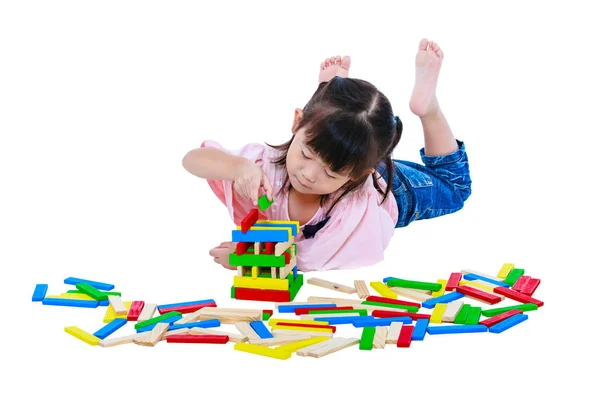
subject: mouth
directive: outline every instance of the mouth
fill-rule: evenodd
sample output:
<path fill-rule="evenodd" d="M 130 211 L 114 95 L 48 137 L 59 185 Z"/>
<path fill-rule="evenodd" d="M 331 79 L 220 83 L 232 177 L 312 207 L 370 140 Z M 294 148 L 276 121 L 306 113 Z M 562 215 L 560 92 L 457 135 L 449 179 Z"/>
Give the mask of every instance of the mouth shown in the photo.
<path fill-rule="evenodd" d="M 304 188 L 307 189 L 311 189 L 310 187 L 304 184 L 295 176 L 294 177 L 299 184 Z"/>

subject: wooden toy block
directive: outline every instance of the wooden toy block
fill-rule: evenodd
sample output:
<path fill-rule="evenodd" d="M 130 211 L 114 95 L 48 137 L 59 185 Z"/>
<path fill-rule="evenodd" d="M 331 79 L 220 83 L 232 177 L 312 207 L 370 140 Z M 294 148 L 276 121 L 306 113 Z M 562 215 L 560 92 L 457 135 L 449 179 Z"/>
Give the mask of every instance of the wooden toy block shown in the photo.
<path fill-rule="evenodd" d="M 439 291 L 443 286 L 439 283 L 433 283 L 417 281 L 401 279 L 390 279 L 386 282 L 388 286 L 395 287 L 399 287 L 413 289 L 431 290 L 432 292 Z"/>
<path fill-rule="evenodd" d="M 328 303 L 334 304 L 338 306 L 359 305 L 363 304 L 363 300 L 349 299 L 337 298 L 325 297 L 309 296 L 307 300 L 309 304 L 310 303 L 325 303 L 330 304 Z"/>
<path fill-rule="evenodd" d="M 370 286 L 378 293 L 383 297 L 393 299 L 397 299 L 397 293 L 396 293 L 389 288 L 385 283 L 376 281 L 374 282 L 370 282 Z"/>
<path fill-rule="evenodd" d="M 260 289 L 238 288 L 232 287 L 232 289 L 235 293 L 234 298 L 240 300 L 266 301 L 273 302 L 291 301 L 290 291 Z"/>
<path fill-rule="evenodd" d="M 370 319 L 354 320 L 352 323 L 353 326 L 358 328 L 367 327 L 371 327 L 390 326 L 394 322 L 401 322 L 404 324 L 411 324 L 413 320 L 409 317 L 403 316 L 398 316 L 394 317 Z"/>
<path fill-rule="evenodd" d="M 276 279 L 277 277 L 277 271 L 278 269 L 274 267 L 271 267 L 271 277 L 272 279 Z"/>
<path fill-rule="evenodd" d="M 460 325 L 438 326 L 434 327 L 430 325 L 427 329 L 427 333 L 431 335 L 444 334 L 474 333 L 483 332 L 487 332 L 488 328 L 483 325 L 476 324 L 472 325 Z"/>
<path fill-rule="evenodd" d="M 372 312 L 372 317 L 382 318 L 397 317 L 403 316 L 408 317 L 415 321 L 421 319 L 430 319 L 430 314 L 424 314 L 412 313 L 399 311 L 376 310 Z"/>
<path fill-rule="evenodd" d="M 165 304 L 158 305 L 157 308 L 160 312 L 160 310 L 170 309 L 187 306 L 193 305 L 204 304 L 214 304 L 216 300 L 212 299 L 205 299 L 201 300 L 198 300 L 194 301 L 184 302 Z"/>
<path fill-rule="evenodd" d="M 237 229 L 232 231 L 232 242 L 286 242 L 290 240 L 292 236 L 291 233 L 291 228 L 275 227 L 253 227 L 245 233 L 241 231 L 241 226 Z"/>
<path fill-rule="evenodd" d="M 513 300 L 523 303 L 532 303 L 540 307 L 544 305 L 544 302 L 523 294 L 515 291 L 511 289 L 502 287 L 496 287 L 494 290 L 497 294 L 505 296 Z"/>
<path fill-rule="evenodd" d="M 489 328 L 494 325 L 504 320 L 513 316 L 513 315 L 522 314 L 523 312 L 522 310 L 518 310 L 514 309 L 515 310 L 510 310 L 479 322 L 479 324 L 484 325 Z"/>
<path fill-rule="evenodd" d="M 69 326 L 64 328 L 65 332 L 81 340 L 88 344 L 93 346 L 98 345 L 101 339 L 75 326 Z"/>
<path fill-rule="evenodd" d="M 444 313 L 442 316 L 442 322 L 446 322 L 450 323 L 454 322 L 454 321 L 456 317 L 463 305 L 463 301 L 456 301 L 448 303 L 448 304 Z"/>
<path fill-rule="evenodd" d="M 46 296 L 42 301 L 42 305 L 61 306 L 73 307 L 92 308 L 96 308 L 99 306 L 99 302 L 95 300 L 80 300 L 61 298 L 53 298 Z"/>
<path fill-rule="evenodd" d="M 98 301 L 107 300 L 108 298 L 109 297 L 105 293 L 100 291 L 94 287 L 87 283 L 78 283 L 76 286 L 78 290 Z"/>
<path fill-rule="evenodd" d="M 153 318 L 148 319 L 137 323 L 134 327 L 136 330 L 153 325 L 158 324 L 156 323 L 162 322 L 175 316 L 181 317 L 183 313 L 175 311 L 171 311 L 173 312 L 166 313 Z"/>
<path fill-rule="evenodd" d="M 199 310 L 196 313 L 198 319 L 194 320 L 207 319 L 219 319 L 222 324 L 235 324 L 238 322 L 262 321 L 262 309 L 243 309 L 217 308 L 206 307 Z M 194 321 L 186 321 L 188 322 L 195 322 Z"/>
<path fill-rule="evenodd" d="M 257 208 L 253 208 L 242 220 L 240 224 L 242 232 L 246 232 L 257 222 L 259 217 L 259 213 Z"/>
<path fill-rule="evenodd" d="M 108 296 L 108 301 L 114 312 L 115 316 L 127 316 L 128 312 L 128 309 L 123 302 L 119 296 Z"/>
<path fill-rule="evenodd" d="M 364 327 L 362 331 L 359 347 L 360 350 L 372 350 L 373 346 L 373 342 L 375 334 L 375 327 Z"/>
<path fill-rule="evenodd" d="M 323 338 L 327 340 L 324 340 L 298 350 L 296 352 L 297 355 L 302 356 L 309 356 L 309 353 L 312 351 L 323 348 L 332 343 L 335 343 L 337 338 Z"/>
<path fill-rule="evenodd" d="M 497 275 L 497 277 L 501 280 L 505 279 L 508 275 L 513 269 L 514 268 L 514 264 L 510 263 L 505 263 L 499 271 Z"/>
<path fill-rule="evenodd" d="M 263 211 L 267 209 L 273 202 L 273 200 L 268 200 L 267 196 L 265 195 L 264 195 L 258 198 L 258 205 L 261 211 Z"/>
<path fill-rule="evenodd" d="M 508 284 L 504 282 L 500 281 L 496 279 L 491 279 L 485 276 L 474 274 L 467 274 L 463 275 L 463 280 L 476 281 L 474 280 L 490 283 L 496 286 L 508 287 Z"/>
<path fill-rule="evenodd" d="M 298 331 L 291 329 L 287 330 L 276 328 L 272 330 L 272 334 L 276 337 L 286 336 L 293 335 L 302 335 L 312 337 L 319 337 L 321 336 L 330 338 L 333 337 L 333 333 L 331 332 L 304 331 Z"/>
<path fill-rule="evenodd" d="M 98 344 L 99 346 L 104 348 L 107 347 L 112 347 L 125 344 L 130 344 L 134 342 L 132 340 L 149 336 L 150 332 L 144 332 L 146 333 L 135 334 L 106 340 L 101 340 Z"/>
<path fill-rule="evenodd" d="M 344 338 L 340 337 L 338 338 L 334 338 L 329 341 L 322 343 L 325 345 L 309 350 L 307 354 L 309 357 L 319 358 L 336 352 L 353 346 L 360 342 L 360 340 L 356 338 Z"/>
<path fill-rule="evenodd" d="M 386 344 L 396 344 L 403 324 L 402 322 L 397 322 L 397 321 L 391 323 L 388 329 L 388 332 L 386 338 Z"/>
<path fill-rule="evenodd" d="M 265 321 L 269 319 L 273 314 L 273 310 L 272 310 L 267 309 L 263 310 L 263 316 L 262 320 Z"/>
<path fill-rule="evenodd" d="M 258 333 L 253 329 L 249 322 L 239 322 L 235 324 L 236 329 L 242 334 L 240 335 L 247 337 L 249 341 L 250 340 L 258 339 L 262 339 Z M 272 333 L 270 337 L 273 337 Z"/>
<path fill-rule="evenodd" d="M 229 341 L 235 343 L 244 342 L 248 340 L 247 336 L 242 334 L 240 335 L 222 331 L 197 327 L 192 327 L 194 328 L 189 329 L 189 334 L 208 335 L 225 335 L 229 337 Z"/>
<path fill-rule="evenodd" d="M 315 328 L 319 328 L 325 330 L 329 330 L 333 333 L 337 332 L 336 331 L 336 326 L 330 326 L 330 325 L 326 323 L 325 325 L 320 325 L 317 323 L 304 323 L 308 321 L 298 321 L 303 323 L 281 322 L 278 323 L 272 326 L 277 327 L 285 326 L 292 327 L 298 327 Z"/>
<path fill-rule="evenodd" d="M 276 350 L 289 352 L 294 353 L 300 350 L 319 343 L 322 343 L 330 339 L 326 337 L 316 337 L 308 338 L 293 342 L 289 342 L 286 344 L 282 344 L 277 347 L 276 346 Z"/>
<path fill-rule="evenodd" d="M 188 328 L 186 329 L 201 328 L 203 329 L 219 327 L 221 324 L 218 319 L 211 319 L 200 321 L 191 322 L 183 324 L 176 325 L 171 322 L 177 321 L 176 317 L 173 317 L 162 321 L 161 323 L 169 323 L 170 325 L 168 330 L 171 331 Z M 149 328 L 154 326 L 150 326 Z"/>
<path fill-rule="evenodd" d="M 124 301 L 123 303 L 127 311 L 127 313 L 119 315 L 116 315 L 116 313 L 113 307 L 109 304 L 103 320 L 104 323 L 108 323 L 115 319 L 116 318 L 121 318 L 126 319 L 127 315 L 128 312 L 132 302 L 130 301 Z M 109 302 L 111 297 L 113 296 L 109 296 Z"/>
<path fill-rule="evenodd" d="M 274 326 L 279 323 L 289 323 L 305 325 L 313 325 L 326 326 L 330 325 L 326 322 L 310 320 L 290 319 L 271 318 L 268 323 L 270 326 Z"/>
<path fill-rule="evenodd" d="M 229 337 L 226 335 L 188 335 L 171 335 L 166 338 L 167 343 L 199 343 L 220 344 L 224 344 L 229 341 Z M 246 343 L 238 343 L 235 345 L 244 344 Z"/>
<path fill-rule="evenodd" d="M 163 334 L 162 339 L 160 340 L 165 340 L 169 336 L 175 335 L 192 334 L 191 332 L 192 330 L 188 328 L 181 328 L 179 329 L 175 329 L 169 330 Z M 151 332 L 147 332 L 144 334 L 148 334 Z M 168 327 L 172 329 L 172 326 Z M 200 328 L 194 328 L 197 329 L 202 329 Z M 141 334 L 142 335 L 145 333 Z"/>
<path fill-rule="evenodd" d="M 524 312 L 529 311 L 538 310 L 538 305 L 531 303 L 522 304 L 513 306 L 483 310 L 481 315 L 488 317 L 492 317 L 503 313 L 507 311 L 514 310 L 520 310 Z"/>
<path fill-rule="evenodd" d="M 396 287 L 391 287 L 390 289 L 397 294 L 403 297 L 409 298 L 421 302 L 426 301 L 433 298 L 433 296 L 429 294 L 416 290 L 412 289 Z"/>
<path fill-rule="evenodd" d="M 335 303 L 306 303 L 302 304 L 296 304 L 278 305 L 277 308 L 280 313 L 294 313 L 300 309 L 329 309 L 337 307 Z"/>
<path fill-rule="evenodd" d="M 291 239 L 285 242 L 277 243 L 275 246 L 274 251 L 274 255 L 277 256 L 281 256 L 294 242 L 294 238 L 291 238 Z M 273 242 L 268 242 L 271 243 Z"/>
<path fill-rule="evenodd" d="M 47 292 L 48 286 L 47 284 L 36 284 L 33 295 L 32 296 L 32 302 L 38 302 L 43 300 L 44 299 Z"/>
<path fill-rule="evenodd" d="M 370 296 L 370 293 L 365 281 L 363 280 L 355 280 L 354 282 L 354 286 L 356 290 L 359 297 L 359 298 L 364 299 Z"/>
<path fill-rule="evenodd" d="M 342 310 L 354 310 L 353 306 L 349 306 L 337 307 L 333 306 L 335 307 L 331 307 L 309 308 L 296 308 L 295 313 L 295 315 L 305 315 L 310 313 L 310 311 L 317 311 L 319 310 L 323 311 Z"/>
<path fill-rule="evenodd" d="M 260 355 L 268 357 L 283 360 L 291 358 L 291 352 L 282 350 L 278 350 L 270 348 L 252 344 L 246 343 L 237 343 L 233 346 L 235 350 L 241 351 L 257 355 Z"/>
<path fill-rule="evenodd" d="M 252 226 L 256 227 L 271 228 L 275 227 L 284 228 L 290 228 L 292 237 L 296 236 L 299 230 L 299 223 L 292 221 L 281 221 L 261 220 L 257 220 L 257 222 Z"/>
<path fill-rule="evenodd" d="M 127 320 L 119 318 L 120 319 L 114 319 L 99 330 L 94 333 L 93 335 L 103 340 L 104 339 L 117 330 L 127 324 Z"/>
<path fill-rule="evenodd" d="M 345 307 L 337 307 L 339 308 L 326 310 L 322 309 L 316 309 L 308 311 L 308 315 L 321 315 L 325 314 L 329 315 L 344 314 L 353 314 L 358 313 L 359 316 L 364 316 L 368 315 L 367 310 L 363 309 L 354 308 L 350 309 L 345 309 Z"/>
<path fill-rule="evenodd" d="M 216 303 L 201 303 L 203 304 L 198 304 L 179 306 L 178 307 L 166 308 L 159 309 L 159 314 L 163 314 L 174 311 L 181 312 L 179 313 L 186 314 L 191 313 L 203 308 L 208 307 L 217 307 Z"/>
<path fill-rule="evenodd" d="M 258 289 L 288 291 L 289 289 L 289 281 L 286 279 L 276 279 L 268 278 L 254 279 L 247 277 L 241 277 L 234 276 L 234 286 L 237 288 Z M 237 290 L 236 292 L 236 299 L 237 297 Z"/>
<path fill-rule="evenodd" d="M 159 322 L 164 323 L 166 323 L 172 326 L 174 322 L 182 318 L 180 317 L 182 316 L 174 315 L 170 317 Z M 156 323 L 149 325 L 136 329 L 136 332 L 139 333 L 148 332 L 152 330 L 156 325 Z M 174 327 L 173 330 L 180 328 L 179 325 L 178 327 Z M 188 326 L 184 326 L 188 328 L 190 327 Z M 184 325 L 180 326 L 183 327 Z M 194 325 L 195 326 L 196 322 Z"/>
<path fill-rule="evenodd" d="M 290 262 L 286 264 L 286 266 L 280 269 L 280 279 L 286 279 L 288 276 L 296 266 L 296 257 L 293 257 L 290 261 Z M 284 253 L 284 255 L 286 254 L 288 253 Z M 295 277 L 292 278 L 295 279 Z"/>
<path fill-rule="evenodd" d="M 442 295 L 445 294 L 446 290 L 446 286 L 448 281 L 444 279 L 438 279 L 437 281 L 441 286 L 440 290 L 436 291 L 431 294 L 434 298 Z"/>
<path fill-rule="evenodd" d="M 420 341 L 424 340 L 429 324 L 429 319 L 418 319 L 415 324 L 412 335 L 411 340 L 414 341 Z"/>
<path fill-rule="evenodd" d="M 239 255 L 246 253 L 247 249 L 251 247 L 252 243 L 250 242 L 240 242 L 236 244 L 236 254 Z"/>
<path fill-rule="evenodd" d="M 109 291 L 102 291 L 108 296 L 117 296 L 121 297 L 121 292 Z M 73 290 L 69 290 L 65 293 L 74 294 L 85 294 L 79 290 L 75 289 L 71 289 Z"/>
<path fill-rule="evenodd" d="M 456 316 L 453 322 L 456 324 L 465 324 L 471 308 L 471 305 L 467 304 L 463 304 L 459 312 Z"/>
<path fill-rule="evenodd" d="M 319 278 L 311 278 L 307 280 L 307 283 L 313 285 L 328 289 L 334 290 L 348 294 L 353 294 L 358 291 L 353 287 L 351 287 L 324 280 Z"/>
<path fill-rule="evenodd" d="M 481 316 L 482 311 L 481 307 L 473 307 L 472 305 L 470 309 L 469 309 L 467 317 L 465 323 L 467 325 L 471 325 L 478 324 Z"/>
<path fill-rule="evenodd" d="M 446 294 L 427 300 L 420 305 L 425 308 L 431 309 L 438 304 L 443 303 L 449 303 L 456 300 L 463 298 L 464 294 L 459 292 L 460 286 L 454 292 L 450 292 Z"/>
<path fill-rule="evenodd" d="M 319 339 L 326 340 L 329 338 L 322 336 L 318 336 L 314 337 L 310 335 L 294 334 L 296 333 L 288 335 L 281 335 L 276 337 L 265 339 L 257 339 L 249 340 L 249 343 L 252 344 L 266 347 L 277 346 L 281 347 L 281 346 L 289 344 L 295 344 L 302 341 L 307 340 L 318 338 Z"/>
<path fill-rule="evenodd" d="M 112 284 L 105 283 L 88 280 L 73 277 L 69 277 L 64 280 L 64 284 L 75 285 L 79 284 L 80 283 L 86 283 L 90 285 L 99 290 L 103 290 L 108 291 L 113 290 L 115 286 Z"/>
<path fill-rule="evenodd" d="M 229 253 L 229 262 L 231 266 L 242 266 L 265 267 L 286 267 L 286 262 L 285 255 L 288 254 L 289 258 L 289 253 L 285 253 L 283 255 L 279 256 L 263 254 L 255 255 L 257 254 L 250 254 L 246 253 L 241 255 L 238 255 L 234 253 Z"/>
<path fill-rule="evenodd" d="M 382 303 L 386 303 L 406 306 L 420 308 L 421 304 L 420 303 L 410 302 L 402 300 L 399 300 L 393 299 L 377 296 L 368 296 L 365 301 L 371 302 Z"/>
<path fill-rule="evenodd" d="M 133 343 L 144 346 L 153 347 L 161 340 L 163 336 L 167 331 L 170 325 L 166 323 L 157 323 L 150 332 L 149 336 L 145 336 L 142 338 L 134 338 Z M 169 335 L 172 336 L 177 336 L 175 335 Z M 167 339 L 168 342 L 168 336 Z"/>
<path fill-rule="evenodd" d="M 449 278 L 446 284 L 445 290 L 448 291 L 453 291 L 458 286 L 460 281 L 462 278 L 462 273 L 458 272 L 454 272 L 456 273 L 451 273 Z"/>
<path fill-rule="evenodd" d="M 516 281 L 520 276 L 524 275 L 524 269 L 518 269 L 514 268 L 508 275 L 504 281 L 504 283 L 508 285 L 509 286 L 513 286 L 516 282 Z"/>
<path fill-rule="evenodd" d="M 131 304 L 130 308 L 127 315 L 127 320 L 130 321 L 137 321 L 138 318 L 142 311 L 144 307 L 145 303 L 144 301 L 133 301 Z"/>
<path fill-rule="evenodd" d="M 467 281 L 469 280 L 463 280 L 459 282 L 459 286 L 469 286 L 474 287 L 478 289 L 492 293 L 493 293 L 493 288 L 498 286 L 490 283 L 479 280 Z"/>
<path fill-rule="evenodd" d="M 386 340 L 388 332 L 388 330 L 387 326 L 377 326 L 376 329 L 374 338 L 373 343 L 373 348 L 376 349 L 384 349 L 386 344 Z"/>
<path fill-rule="evenodd" d="M 343 317 L 335 316 L 319 316 L 314 319 L 315 322 L 326 322 L 331 325 L 350 324 L 357 320 L 368 319 L 374 319 L 374 316 L 341 316 Z"/>
<path fill-rule="evenodd" d="M 502 281 L 498 277 L 473 270 L 469 269 L 464 269 L 460 271 L 463 275 L 463 280 L 464 278 L 465 280 L 464 275 L 476 275 L 488 278 L 489 279 L 495 281 Z"/>
<path fill-rule="evenodd" d="M 461 293 L 466 296 L 472 298 L 476 299 L 482 302 L 489 304 L 496 304 L 502 301 L 501 297 L 495 294 L 486 292 L 469 286 L 460 286 L 456 288 L 456 292 Z"/>
<path fill-rule="evenodd" d="M 82 293 L 63 293 L 59 295 L 46 295 L 45 298 L 59 298 L 68 299 L 81 300 L 96 301 L 96 300 L 92 298 L 92 297 Z"/>
<path fill-rule="evenodd" d="M 403 325 L 400 332 L 397 343 L 397 347 L 400 348 L 409 348 L 412 341 L 412 337 L 414 329 L 414 326 L 410 325 Z"/>
<path fill-rule="evenodd" d="M 500 333 L 528 319 L 528 315 L 524 314 L 517 314 L 508 318 L 501 322 L 494 325 L 489 328 L 489 332 L 494 333 Z"/>
<path fill-rule="evenodd" d="M 533 295 L 533 294 L 539 285 L 541 281 L 540 279 L 536 279 L 532 278 L 527 281 L 523 287 L 520 292 L 525 295 L 529 296 Z"/>
<path fill-rule="evenodd" d="M 520 292 L 523 287 L 531 277 L 529 276 L 522 275 L 517 279 L 515 283 L 512 287 L 513 290 Z"/>
<path fill-rule="evenodd" d="M 253 266 L 251 269 L 251 276 L 253 280 L 256 280 L 258 277 L 258 268 L 257 266 Z"/>
<path fill-rule="evenodd" d="M 275 255 L 275 247 L 276 243 L 274 242 L 266 242 L 265 245 L 265 253 L 269 255 Z M 281 255 L 280 253 L 279 255 Z"/>
<path fill-rule="evenodd" d="M 250 321 L 250 326 L 257 334 L 261 339 L 266 339 L 273 338 L 273 336 L 262 321 L 252 321 L 251 323 Z"/>
<path fill-rule="evenodd" d="M 309 325 L 293 326 L 286 324 L 281 323 L 274 326 L 271 331 L 274 332 L 290 331 L 303 333 L 308 332 L 313 332 L 333 334 L 332 328 L 336 328 L 331 326 L 317 327 Z"/>
<path fill-rule="evenodd" d="M 370 311 L 378 310 L 397 309 L 401 309 L 410 312 L 415 312 L 419 311 L 419 307 L 412 306 L 401 304 L 379 302 L 369 301 L 364 301 L 360 307 L 363 307 Z"/>
<path fill-rule="evenodd" d="M 442 323 L 442 317 L 445 312 L 447 305 L 446 303 L 438 303 L 434 306 L 430 319 L 430 323 Z"/>

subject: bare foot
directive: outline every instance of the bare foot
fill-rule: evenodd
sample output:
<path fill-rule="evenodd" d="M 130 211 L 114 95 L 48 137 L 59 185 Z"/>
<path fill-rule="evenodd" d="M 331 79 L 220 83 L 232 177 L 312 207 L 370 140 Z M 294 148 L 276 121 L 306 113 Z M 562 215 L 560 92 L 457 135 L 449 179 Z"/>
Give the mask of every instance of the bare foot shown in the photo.
<path fill-rule="evenodd" d="M 346 78 L 348 77 L 351 60 L 349 56 L 344 56 L 343 59 L 339 55 L 336 57 L 332 57 L 325 60 L 320 66 L 319 83 L 330 81 L 333 77 L 338 76 Z"/>
<path fill-rule="evenodd" d="M 222 242 L 220 245 L 214 248 L 209 251 L 210 256 L 214 257 L 214 262 L 221 265 L 225 268 L 233 270 L 238 269 L 235 267 L 231 267 L 229 263 L 229 254 L 235 251 L 236 244 L 232 242 Z"/>
<path fill-rule="evenodd" d="M 415 83 L 409 105 L 412 112 L 418 116 L 421 117 L 436 111 L 439 107 L 436 96 L 436 87 L 443 58 L 443 52 L 435 42 L 423 38 L 419 44 L 419 49 L 416 58 L 416 76 Z"/>

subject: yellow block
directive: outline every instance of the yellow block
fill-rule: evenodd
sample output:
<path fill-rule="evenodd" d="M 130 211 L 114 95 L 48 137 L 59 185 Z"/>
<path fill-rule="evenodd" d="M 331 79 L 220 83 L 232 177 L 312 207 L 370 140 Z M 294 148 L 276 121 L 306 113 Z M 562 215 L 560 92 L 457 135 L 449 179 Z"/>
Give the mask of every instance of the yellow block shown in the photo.
<path fill-rule="evenodd" d="M 297 342 L 287 344 L 279 346 L 273 349 L 283 351 L 295 352 L 305 347 L 306 347 L 331 339 L 323 335 L 318 337 L 311 338 L 309 339 L 301 340 Z"/>
<path fill-rule="evenodd" d="M 447 303 L 439 303 L 434 306 L 434 308 L 430 318 L 430 322 L 433 323 L 442 323 L 442 317 L 445 312 L 447 307 Z"/>
<path fill-rule="evenodd" d="M 59 295 L 54 295 L 44 296 L 47 298 L 62 298 L 69 299 L 84 300 L 88 300 L 97 301 L 90 296 L 89 296 L 83 293 L 63 293 Z"/>
<path fill-rule="evenodd" d="M 286 319 L 270 318 L 268 322 L 269 322 L 269 326 L 273 326 L 280 322 L 285 323 L 292 323 L 306 325 L 322 325 L 326 326 L 329 325 L 329 322 L 325 321 L 299 320 L 301 319 L 295 320 L 297 319 Z"/>
<path fill-rule="evenodd" d="M 301 331 L 318 332 L 332 332 L 332 330 L 327 328 L 305 327 L 290 326 L 280 325 L 276 324 L 272 329 L 285 330 Z"/>
<path fill-rule="evenodd" d="M 251 269 L 252 273 L 252 279 L 256 279 L 258 278 L 258 274 L 259 268 L 257 266 L 253 266 Z"/>
<path fill-rule="evenodd" d="M 98 345 L 101 339 L 75 326 L 69 326 L 64 328 L 64 331 L 81 340 L 93 346 Z"/>
<path fill-rule="evenodd" d="M 262 278 L 257 279 L 253 279 L 250 277 L 242 277 L 234 276 L 234 287 L 257 289 L 285 290 L 289 290 L 289 281 L 286 279 Z"/>
<path fill-rule="evenodd" d="M 397 299 L 397 294 L 394 292 L 382 282 L 370 282 L 370 286 L 382 296 L 384 297 L 393 299 Z"/>
<path fill-rule="evenodd" d="M 259 220 L 255 223 L 264 224 L 292 224 L 296 225 L 296 231 L 299 232 L 300 230 L 300 226 L 299 221 L 294 221 L 274 220 Z"/>
<path fill-rule="evenodd" d="M 513 269 L 514 268 L 514 264 L 510 263 L 505 263 L 500 270 L 496 276 L 504 280 Z"/>
<path fill-rule="evenodd" d="M 287 232 L 288 233 L 287 240 L 288 240 L 293 237 L 292 234 L 292 228 L 286 227 L 280 227 L 276 226 L 270 227 L 258 227 L 254 226 L 249 229 L 251 230 L 258 231 L 262 231 L 266 230 L 270 231 L 277 230 L 283 230 Z M 236 226 L 237 230 L 241 230 L 241 226 Z"/>
<path fill-rule="evenodd" d="M 283 360 L 291 358 L 291 352 L 283 350 L 279 350 L 275 348 L 270 348 L 253 344 L 241 342 L 234 345 L 234 349 L 237 350 L 253 354 L 260 355 Z"/>
<path fill-rule="evenodd" d="M 442 285 L 441 289 L 439 291 L 433 292 L 430 294 L 434 297 L 438 297 L 444 294 L 445 294 L 445 290 L 447 282 L 447 280 L 442 279 L 438 279 L 437 282 L 438 283 Z"/>
<path fill-rule="evenodd" d="M 489 285 L 488 285 L 478 282 L 464 280 L 459 281 L 459 286 L 465 286 L 465 285 L 474 287 L 483 290 L 493 293 L 494 293 L 494 287 Z"/>
<path fill-rule="evenodd" d="M 127 318 L 127 314 L 118 316 L 116 316 L 114 309 L 111 304 L 109 304 L 103 320 L 104 323 L 108 323 L 112 321 L 116 318 L 125 319 Z M 128 312 L 129 310 L 132 302 L 130 301 L 123 301 L 124 304 L 127 310 Z"/>

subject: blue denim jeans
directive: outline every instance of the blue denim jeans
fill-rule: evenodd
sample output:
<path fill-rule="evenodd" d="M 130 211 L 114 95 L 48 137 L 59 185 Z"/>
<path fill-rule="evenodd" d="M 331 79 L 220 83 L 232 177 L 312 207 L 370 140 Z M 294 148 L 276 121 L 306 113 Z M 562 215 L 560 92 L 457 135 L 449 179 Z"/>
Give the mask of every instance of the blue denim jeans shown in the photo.
<path fill-rule="evenodd" d="M 396 228 L 406 226 L 415 220 L 429 219 L 456 212 L 463 208 L 465 202 L 471 193 L 471 183 L 468 160 L 463 141 L 457 140 L 458 150 L 450 154 L 439 156 L 426 156 L 423 147 L 419 152 L 424 165 L 402 160 L 393 160 L 395 171 L 392 190 L 398 206 L 399 216 Z M 378 171 L 389 185 L 385 164 L 380 164 Z"/>

